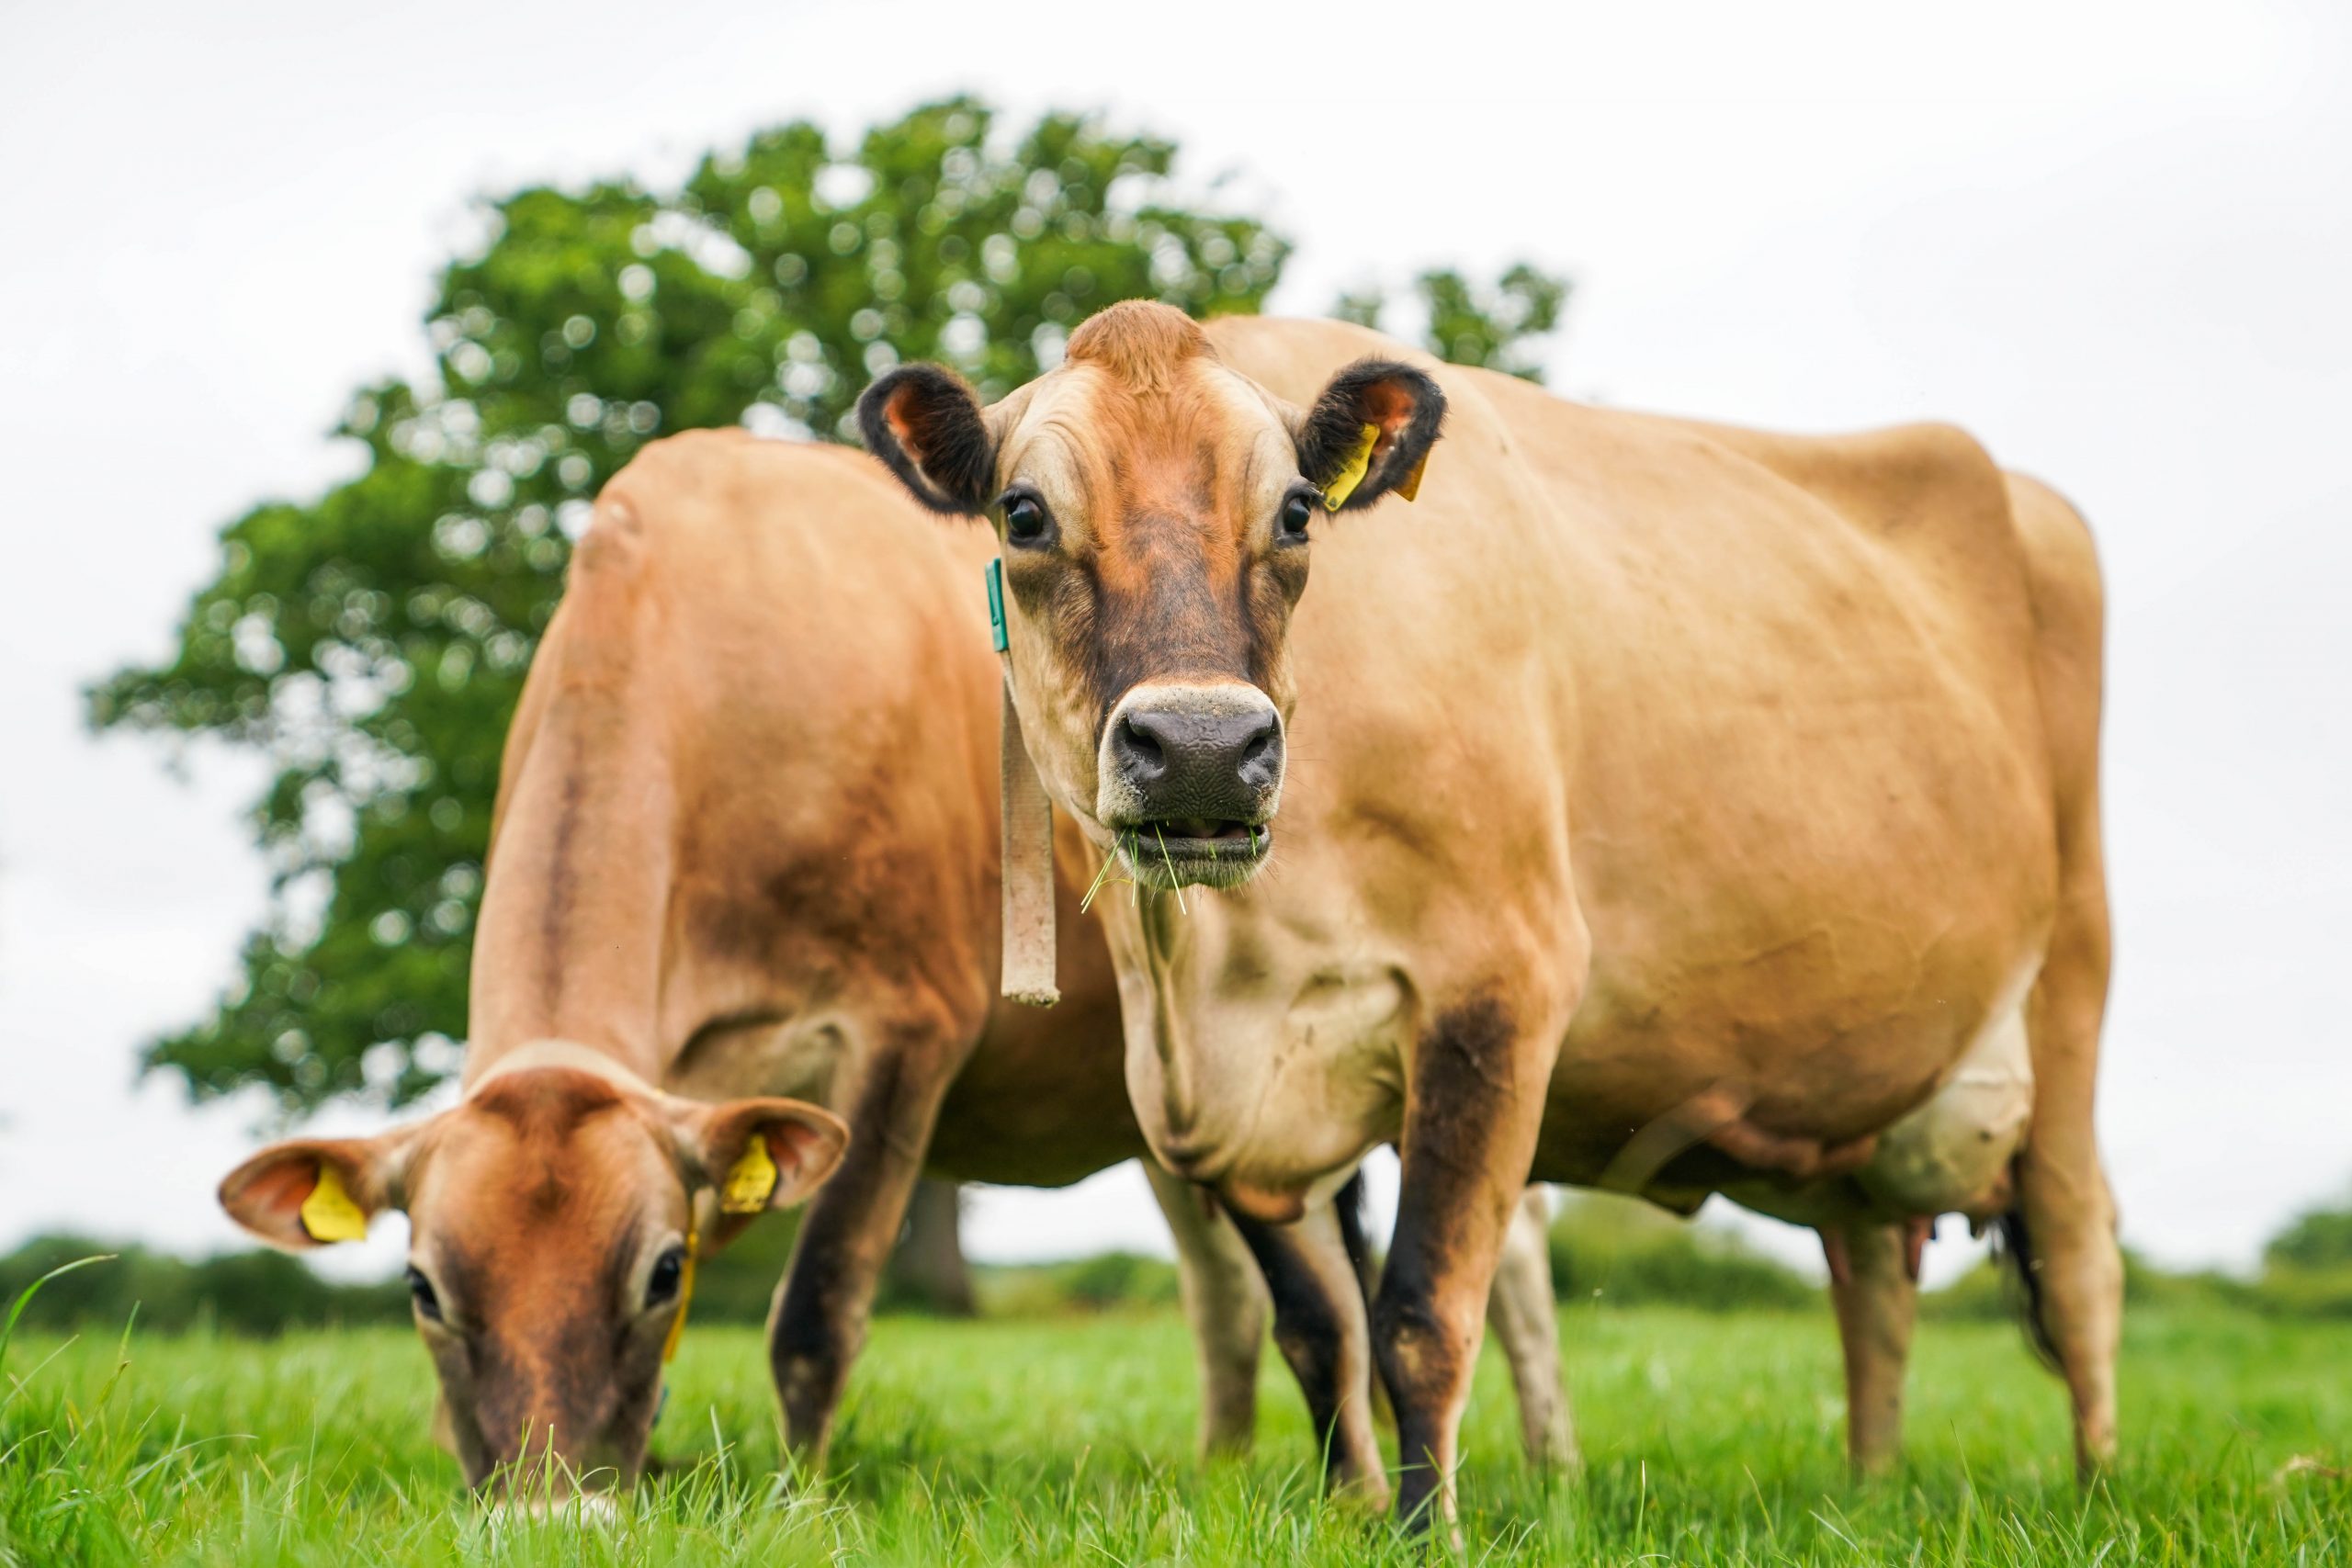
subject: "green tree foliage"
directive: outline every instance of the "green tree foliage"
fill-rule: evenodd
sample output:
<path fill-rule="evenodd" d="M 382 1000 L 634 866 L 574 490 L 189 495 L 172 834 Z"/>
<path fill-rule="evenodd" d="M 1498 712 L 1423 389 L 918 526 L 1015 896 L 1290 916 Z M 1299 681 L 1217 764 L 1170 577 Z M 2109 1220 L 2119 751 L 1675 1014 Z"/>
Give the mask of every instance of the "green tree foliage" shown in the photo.
<path fill-rule="evenodd" d="M 149 1047 L 146 1063 L 179 1072 L 198 1096 L 262 1083 L 291 1111 L 362 1089 L 401 1105 L 438 1081 L 465 1027 L 468 957 L 503 731 L 592 496 L 645 442 L 664 432 L 742 422 L 776 434 L 840 436 L 865 382 L 903 355 L 948 361 L 994 396 L 1035 375 L 1069 327 L 1106 302 L 1148 295 L 1202 314 L 1255 310 L 1279 276 L 1288 245 L 1252 219 L 1183 209 L 1158 199 L 1176 150 L 1062 114 L 1004 138 L 983 105 L 962 98 L 922 107 L 839 152 L 813 125 L 791 124 L 707 159 L 676 191 L 611 181 L 579 191 L 528 188 L 494 204 L 488 244 L 444 270 L 429 316 L 436 379 L 371 387 L 355 398 L 338 433 L 364 447 L 364 470 L 315 502 L 266 503 L 225 528 L 219 576 L 196 594 L 168 663 L 120 671 L 90 694 L 94 724 L 208 734 L 267 755 L 276 777 L 255 815 L 277 888 L 266 925 L 245 943 L 243 978 L 209 1021 Z"/>
<path fill-rule="evenodd" d="M 675 190 L 615 180 L 579 190 L 527 188 L 486 207 L 486 239 L 441 272 L 427 319 L 435 374 L 359 391 L 335 433 L 361 448 L 360 473 L 315 501 L 266 502 L 223 529 L 219 575 L 195 594 L 167 662 L 118 672 L 89 694 L 94 725 L 209 736 L 267 757 L 275 778 L 254 815 L 276 889 L 265 926 L 245 941 L 241 977 L 209 1019 L 147 1048 L 145 1065 L 176 1072 L 199 1098 L 262 1084 L 291 1112 L 350 1093 L 406 1104 L 440 1081 L 465 1030 L 469 953 L 504 729 L 593 496 L 644 443 L 668 431 L 741 423 L 773 435 L 846 439 L 855 394 L 901 357 L 950 362 L 995 397 L 1053 364 L 1070 326 L 1117 299 L 1156 297 L 1200 315 L 1257 310 L 1281 275 L 1289 243 L 1253 219 L 1176 206 L 1167 196 L 1175 147 L 1061 113 L 1006 134 L 985 105 L 961 98 L 922 107 L 842 151 L 809 124 L 786 125 L 707 159 Z M 1485 291 L 1447 272 L 1424 280 L 1444 353 L 1511 367 L 1526 336 L 1555 321 L 1564 288 L 1521 266 Z"/>
<path fill-rule="evenodd" d="M 1432 355 L 1453 363 L 1481 366 L 1540 383 L 1544 379 L 1542 363 L 1530 353 L 1534 344 L 1556 330 L 1569 297 L 1569 280 L 1520 262 L 1491 286 L 1476 285 L 1457 270 L 1442 268 L 1423 272 L 1415 281 L 1414 291 L 1425 318 L 1424 344 Z M 1388 303 L 1384 293 L 1375 288 L 1342 294 L 1332 310 L 1334 317 L 1378 329 Z"/>
<path fill-rule="evenodd" d="M 1555 1292 L 1563 1303 L 1616 1305 L 1675 1304 L 1713 1311 L 1800 1308 L 1819 1302 L 1822 1290 L 1776 1261 L 1754 1250 L 1736 1234 L 1683 1221 L 1642 1201 L 1600 1192 L 1564 1195 L 1550 1234 L 1550 1257 Z"/>
<path fill-rule="evenodd" d="M 36 1330 L 120 1329 L 133 1321 L 150 1331 L 175 1332 L 201 1325 L 236 1333 L 261 1335 L 330 1323 L 406 1322 L 410 1315 L 408 1293 L 401 1280 L 348 1285 L 324 1280 L 293 1256 L 263 1250 L 232 1252 L 191 1261 L 134 1246 L 113 1247 L 72 1235 L 34 1237 L 0 1260 L 0 1309 L 43 1274 L 81 1258 L 105 1258 L 50 1280 L 27 1305 L 22 1326 Z"/>
<path fill-rule="evenodd" d="M 2268 1243 L 2264 1255 L 2269 1269 L 2341 1269 L 2352 1271 L 2352 1206 L 2321 1206 L 2305 1211 Z"/>

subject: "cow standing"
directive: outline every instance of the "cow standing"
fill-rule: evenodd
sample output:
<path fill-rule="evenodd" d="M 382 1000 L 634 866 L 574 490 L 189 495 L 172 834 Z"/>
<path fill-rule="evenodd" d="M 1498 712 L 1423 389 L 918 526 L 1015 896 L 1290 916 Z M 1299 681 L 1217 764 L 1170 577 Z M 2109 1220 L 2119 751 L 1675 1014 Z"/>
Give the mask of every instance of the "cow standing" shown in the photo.
<path fill-rule="evenodd" d="M 2006 1227 L 2023 1247 L 2037 1329 L 2071 1385 L 2079 1461 L 2110 1452 L 2121 1274 L 2091 1108 L 2109 949 L 2096 791 L 2101 590 L 2086 531 L 2066 504 L 1939 426 L 1830 440 L 1781 437 L 1574 405 L 1506 376 L 1434 364 L 1343 324 L 1228 318 L 1202 328 L 1165 306 L 1124 303 L 1071 334 L 1064 365 L 986 410 L 947 372 L 907 366 L 878 379 L 860 404 L 867 441 L 934 510 L 990 517 L 1004 561 L 1012 684 L 1030 750 L 1054 800 L 1139 882 L 1170 892 L 1111 912 L 1134 1106 L 1157 1156 L 1276 1235 L 1307 1219 L 1373 1145 L 1398 1141 L 1403 1167 L 1397 1230 L 1370 1325 L 1408 1463 L 1398 1510 L 1450 1517 L 1456 1439 L 1487 1287 L 1528 1176 L 1636 1190 L 1686 1211 L 1714 1191 L 1821 1231 L 1848 1359 L 1852 1452 L 1868 1464 L 1893 1451 L 1924 1227 L 1948 1211 Z"/>
<path fill-rule="evenodd" d="M 763 1212 L 814 1195 L 770 1324 L 770 1357 L 792 1450 L 818 1460 L 917 1175 L 1057 1186 L 1145 1152 L 1121 1078 L 1117 997 L 1102 940 L 1078 914 L 1081 840 L 1065 845 L 1058 959 L 1063 1000 L 1048 1012 L 998 1001 L 998 666 L 989 652 L 978 577 L 986 541 L 945 539 L 865 456 L 712 431 L 652 443 L 604 491 L 526 682 L 504 758 L 472 970 L 471 1032 L 456 1107 L 371 1139 L 298 1139 L 261 1152 L 223 1182 L 223 1205 L 265 1239 L 300 1248 L 356 1235 L 384 1207 L 408 1213 L 415 1315 L 442 1382 L 437 1425 L 475 1485 L 550 1455 L 589 1485 L 625 1482 L 637 1473 L 690 1292 L 692 1264 Z M 1239 1239 L 1190 1187 L 1151 1169 L 1172 1229 L 1203 1365 L 1204 1443 L 1229 1450 L 1250 1442 L 1267 1294 Z M 1549 1336 L 1521 1356 L 1532 1378 L 1555 1351 Z"/>

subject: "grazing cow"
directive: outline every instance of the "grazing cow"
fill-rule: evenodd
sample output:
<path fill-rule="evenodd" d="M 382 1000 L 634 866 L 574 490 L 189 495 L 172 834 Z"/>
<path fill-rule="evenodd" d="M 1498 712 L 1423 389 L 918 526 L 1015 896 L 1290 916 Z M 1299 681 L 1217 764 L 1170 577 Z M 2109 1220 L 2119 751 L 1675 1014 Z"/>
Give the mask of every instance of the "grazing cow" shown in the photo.
<path fill-rule="evenodd" d="M 1063 365 L 987 410 L 948 372 L 908 366 L 881 377 L 860 403 L 866 441 L 936 511 L 991 517 L 1004 565 L 1012 687 L 1030 749 L 1052 798 L 1143 885 L 1182 890 L 1110 911 L 1134 1104 L 1155 1154 L 1277 1235 L 1385 1140 L 1401 1145 L 1401 1208 L 1370 1329 L 1408 1463 L 1399 1512 L 1450 1516 L 1456 1436 L 1486 1294 L 1522 1182 L 1534 1177 L 1638 1191 L 1686 1212 L 1713 1192 L 1819 1229 L 1834 1269 L 1857 1459 L 1877 1462 L 1894 1444 L 1919 1244 L 1936 1214 L 1955 1211 L 2010 1232 L 2033 1290 L 2033 1325 L 2069 1381 L 2081 1462 L 2110 1451 L 2120 1270 L 2091 1111 L 2109 949 L 2096 784 L 2101 592 L 2086 529 L 2052 491 L 2001 472 L 1968 436 L 1937 426 L 1823 440 L 1775 436 L 1570 404 L 1510 377 L 1435 364 L 1343 324 L 1230 318 L 1202 328 L 1165 306 L 1124 303 L 1073 333 Z"/>
<path fill-rule="evenodd" d="M 297 1248 L 356 1235 L 380 1208 L 407 1211 L 415 1314 L 443 1384 L 438 1424 L 475 1485 L 551 1454 L 571 1477 L 623 1483 L 637 1473 L 691 1290 L 694 1258 L 720 1247 L 758 1213 L 815 1193 L 769 1328 L 772 1366 L 794 1450 L 820 1459 L 877 1280 L 921 1170 L 989 1181 L 1058 1186 L 1145 1151 L 1121 1077 L 1116 993 L 1103 942 L 1061 887 L 1060 1005 L 1046 1012 L 997 1001 L 999 668 L 989 651 L 979 575 L 986 542 L 946 540 L 865 456 L 701 432 L 652 444 L 605 491 L 531 671 L 507 745 L 475 953 L 463 1098 L 448 1111 L 372 1139 L 300 1139 L 263 1151 L 223 1182 L 223 1205 L 265 1239 Z M 1186 1185 L 1156 1169 L 1202 1351 L 1206 1443 L 1227 1450 L 1249 1442 L 1266 1293 L 1238 1235 Z M 1059 857 L 1075 878 L 1082 844 Z"/>

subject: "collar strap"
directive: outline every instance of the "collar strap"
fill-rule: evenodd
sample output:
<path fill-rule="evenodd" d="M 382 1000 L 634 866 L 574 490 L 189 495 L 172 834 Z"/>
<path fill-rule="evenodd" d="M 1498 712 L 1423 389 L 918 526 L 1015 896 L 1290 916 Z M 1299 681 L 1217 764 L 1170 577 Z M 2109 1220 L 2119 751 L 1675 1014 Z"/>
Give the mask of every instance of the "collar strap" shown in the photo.
<path fill-rule="evenodd" d="M 1056 967 L 1054 829 L 1051 802 L 1027 748 L 1013 695 L 1000 559 L 990 561 L 985 575 L 994 645 L 999 653 L 1003 671 L 1001 730 L 1001 994 L 1010 1000 L 1046 1008 L 1059 1001 Z"/>

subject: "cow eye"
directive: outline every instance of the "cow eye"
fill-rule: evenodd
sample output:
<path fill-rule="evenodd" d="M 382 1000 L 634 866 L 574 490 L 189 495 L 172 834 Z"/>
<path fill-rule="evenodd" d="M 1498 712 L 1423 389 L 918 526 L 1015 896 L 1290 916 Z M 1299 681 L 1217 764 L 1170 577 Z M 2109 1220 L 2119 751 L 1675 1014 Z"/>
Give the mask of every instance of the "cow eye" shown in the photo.
<path fill-rule="evenodd" d="M 650 1309 L 661 1306 L 675 1299 L 679 1292 L 685 1257 L 683 1247 L 673 1245 L 657 1258 L 650 1274 L 646 1290 L 646 1307 Z"/>
<path fill-rule="evenodd" d="M 1293 493 L 1284 500 L 1279 514 L 1277 530 L 1284 542 L 1299 542 L 1306 540 L 1313 513 L 1313 506 L 1308 497 L 1301 493 Z"/>
<path fill-rule="evenodd" d="M 422 1271 L 413 1265 L 405 1270 L 405 1280 L 416 1311 L 425 1319 L 436 1322 L 443 1321 L 443 1312 L 434 1287 Z"/>
<path fill-rule="evenodd" d="M 1003 503 L 1007 536 L 1012 541 L 1027 544 L 1040 541 L 1047 532 L 1048 521 L 1045 509 L 1036 497 L 1024 493 L 1016 493 L 1007 497 Z"/>

